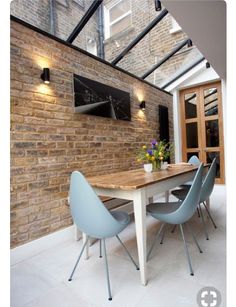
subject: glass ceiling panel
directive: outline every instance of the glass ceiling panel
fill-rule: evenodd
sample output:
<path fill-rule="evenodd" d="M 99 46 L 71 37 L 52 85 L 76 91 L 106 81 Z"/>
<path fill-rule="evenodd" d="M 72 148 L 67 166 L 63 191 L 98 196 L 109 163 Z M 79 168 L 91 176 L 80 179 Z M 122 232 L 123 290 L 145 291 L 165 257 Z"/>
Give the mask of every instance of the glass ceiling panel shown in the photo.
<path fill-rule="evenodd" d="M 10 14 L 36 27 L 61 39 L 66 41 L 69 36 L 88 9 L 93 2 L 93 0 L 52 0 L 54 1 L 46 0 L 12 0 L 10 6 Z M 85 38 L 80 35 L 75 39 L 75 44 L 80 44 L 85 47 Z M 96 33 L 96 28 L 92 30 Z"/>
<path fill-rule="evenodd" d="M 155 83 L 157 86 L 161 87 L 180 74 L 188 67 L 199 59 L 203 57 L 203 56 L 198 49 L 194 46 L 191 48 L 187 48 L 185 52 L 178 53 L 172 57 L 166 62 L 157 69 L 154 73 Z"/>
<path fill-rule="evenodd" d="M 103 4 L 99 7 L 75 39 L 72 44 L 92 54 L 111 62 L 161 13 L 164 9 L 162 4 L 162 11 L 158 12 L 155 9 L 155 0 L 103 0 Z M 93 0 L 13 0 L 11 3 L 11 14 L 35 26 L 66 41 L 72 32 L 93 2 Z M 188 38 L 177 23 L 170 14 L 167 14 L 153 29 L 117 63 L 117 66 L 135 75 L 140 77 L 150 69 L 153 65 L 161 60 L 181 42 Z M 198 49 L 194 46 L 189 48 L 185 46 L 158 68 L 145 79 L 147 81 L 161 87 L 182 71 L 193 62 L 202 56 Z"/>

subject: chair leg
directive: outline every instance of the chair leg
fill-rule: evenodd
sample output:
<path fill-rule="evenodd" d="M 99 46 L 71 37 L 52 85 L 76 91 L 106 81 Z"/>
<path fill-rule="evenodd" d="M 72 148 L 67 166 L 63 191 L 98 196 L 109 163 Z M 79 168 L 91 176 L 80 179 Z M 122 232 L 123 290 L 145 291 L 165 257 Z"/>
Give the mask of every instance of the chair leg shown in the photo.
<path fill-rule="evenodd" d="M 192 276 L 194 275 L 192 267 L 191 262 L 190 256 L 188 250 L 187 245 L 184 234 L 182 224 L 180 224 L 180 228 L 182 236 L 183 241 L 184 243 L 186 256 L 187 258 L 190 270 L 190 275 Z"/>
<path fill-rule="evenodd" d="M 129 257 L 132 262 L 137 270 L 139 270 L 139 268 L 137 264 L 135 262 L 133 258 L 124 244 L 121 240 L 117 234 L 116 236 L 118 240 L 125 250 Z"/>
<path fill-rule="evenodd" d="M 89 238 L 88 236 L 84 244 L 77 260 L 70 276 L 68 280 L 69 281 L 71 281 L 74 273 L 79 262 L 81 257 L 88 242 Z"/>
<path fill-rule="evenodd" d="M 197 208 L 197 212 L 199 219 L 201 217 L 200 214 L 198 207 Z"/>
<path fill-rule="evenodd" d="M 102 258 L 102 242 L 100 238 L 99 241 L 99 257 Z"/>
<path fill-rule="evenodd" d="M 200 204 L 199 206 L 198 204 L 199 208 L 199 209 L 202 221 L 204 232 L 205 232 L 206 240 L 209 240 L 209 238 L 206 225 L 203 214 Z"/>
<path fill-rule="evenodd" d="M 197 240 L 195 235 L 193 231 L 192 230 L 192 229 L 188 223 L 186 223 L 187 227 L 188 228 L 190 232 L 197 247 L 200 253 L 204 253 L 203 252 L 200 247 Z"/>
<path fill-rule="evenodd" d="M 147 261 L 148 261 L 151 253 L 155 245 L 156 241 L 158 238 L 165 225 L 164 223 L 163 223 L 157 233 L 154 240 L 152 245 L 148 253 L 147 257 Z"/>
<path fill-rule="evenodd" d="M 215 229 L 217 228 L 217 227 L 213 219 L 207 206 L 204 201 L 203 204 L 211 221 Z"/>
<path fill-rule="evenodd" d="M 108 300 L 112 300 L 110 285 L 109 273 L 108 268 L 107 256 L 106 252 L 105 239 L 102 239 L 103 243 L 103 247 L 105 262 L 106 274 L 107 280 L 108 292 L 108 296 L 109 294 Z"/>
<path fill-rule="evenodd" d="M 163 229 L 162 234 L 162 235 L 161 239 L 160 244 L 163 244 L 165 233 L 165 229 Z"/>
<path fill-rule="evenodd" d="M 171 233 L 174 233 L 176 228 L 176 225 L 174 225 L 173 230 L 172 228 Z"/>

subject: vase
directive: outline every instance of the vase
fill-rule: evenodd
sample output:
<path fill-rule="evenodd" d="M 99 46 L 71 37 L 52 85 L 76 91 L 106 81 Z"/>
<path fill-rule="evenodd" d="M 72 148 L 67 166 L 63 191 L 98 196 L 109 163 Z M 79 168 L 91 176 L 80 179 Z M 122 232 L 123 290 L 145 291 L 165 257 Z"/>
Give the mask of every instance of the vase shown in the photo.
<path fill-rule="evenodd" d="M 148 173 L 151 173 L 153 169 L 153 167 L 152 163 L 150 163 L 142 165 L 144 166 L 144 170 Z"/>
<path fill-rule="evenodd" d="M 162 170 L 166 170 L 168 167 L 168 162 L 164 161 L 165 162 L 161 162 L 161 168 Z"/>
<path fill-rule="evenodd" d="M 161 169 L 161 161 L 157 160 L 152 162 L 153 167 L 153 171 L 157 171 Z"/>

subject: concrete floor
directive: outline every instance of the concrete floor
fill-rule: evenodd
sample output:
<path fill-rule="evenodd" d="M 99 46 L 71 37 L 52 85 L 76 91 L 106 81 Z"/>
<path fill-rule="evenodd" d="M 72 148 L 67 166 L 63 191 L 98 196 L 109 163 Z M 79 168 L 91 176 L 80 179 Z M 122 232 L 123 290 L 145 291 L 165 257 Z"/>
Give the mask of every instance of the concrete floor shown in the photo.
<path fill-rule="evenodd" d="M 216 185 L 211 198 L 211 212 L 218 227 L 214 229 L 208 218 L 207 223 L 210 239 L 206 241 L 202 229 L 202 225 L 198 217 L 194 216 L 191 222 L 192 227 L 204 252 L 200 254 L 193 243 L 190 235 L 186 233 L 195 276 L 190 276 L 179 230 L 172 234 L 169 226 L 163 246 L 157 243 L 147 264 L 148 274 L 148 283 L 146 287 L 141 285 L 139 273 L 133 266 L 116 238 L 107 239 L 107 247 L 109 267 L 113 300 L 108 302 L 104 265 L 103 259 L 99 258 L 99 245 L 96 241 L 90 249 L 90 258 L 86 260 L 82 259 L 76 271 L 72 282 L 67 281 L 83 242 L 71 240 L 59 245 L 11 267 L 11 307 L 103 307 L 107 306 L 132 307 L 185 307 L 198 306 L 196 298 L 198 292 L 202 287 L 213 286 L 220 291 L 222 298 L 221 307 L 226 306 L 225 294 L 226 290 L 226 228 L 226 209 L 225 186 Z M 129 226 L 119 235 L 136 260 L 137 254 L 134 223 L 133 219 Z M 160 223 L 148 215 L 147 220 L 147 240 L 148 250 Z"/>

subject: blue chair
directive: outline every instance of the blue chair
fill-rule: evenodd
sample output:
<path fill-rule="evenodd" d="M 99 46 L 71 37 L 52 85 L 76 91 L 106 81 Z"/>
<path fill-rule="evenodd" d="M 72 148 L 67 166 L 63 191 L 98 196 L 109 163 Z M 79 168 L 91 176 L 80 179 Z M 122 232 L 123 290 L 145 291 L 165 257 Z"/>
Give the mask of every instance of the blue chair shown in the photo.
<path fill-rule="evenodd" d="M 74 222 L 79 229 L 87 235 L 87 239 L 83 246 L 81 251 L 70 276 L 68 281 L 71 281 L 74 273 L 88 241 L 89 237 L 100 239 L 100 248 L 102 240 L 104 254 L 107 282 L 108 288 L 109 300 L 112 300 L 108 267 L 106 250 L 105 239 L 111 237 L 116 236 L 118 240 L 124 248 L 137 270 L 139 270 L 139 268 L 123 243 L 119 238 L 118 234 L 127 227 L 130 221 L 130 217 L 127 213 L 119 211 L 115 212 L 109 212 L 96 194 L 83 175 L 79 171 L 74 171 L 71 176 L 69 197 L 70 199 L 70 205 L 72 217 Z M 100 258 L 101 256 L 101 249 L 100 251 Z"/>
<path fill-rule="evenodd" d="M 186 224 L 190 231 L 197 246 L 200 253 L 203 253 L 199 245 L 195 236 L 187 222 L 191 218 L 195 212 L 197 208 L 199 202 L 202 183 L 203 164 L 201 163 L 196 174 L 194 178 L 193 183 L 187 194 L 185 199 L 183 201 L 173 202 L 153 203 L 147 206 L 147 212 L 154 218 L 164 222 L 161 226 L 151 247 L 148 253 L 147 260 L 148 260 L 152 251 L 156 241 L 159 236 L 164 229 L 166 223 L 180 226 L 181 233 L 185 248 L 185 251 L 189 266 L 191 275 L 194 275 L 186 241 L 184 236 L 183 225 Z"/>
<path fill-rule="evenodd" d="M 216 171 L 216 159 L 215 157 L 203 181 L 202 187 L 200 195 L 199 205 L 198 206 L 203 225 L 205 234 L 206 235 L 206 239 L 209 240 L 209 238 L 204 218 L 201 206 L 201 204 L 203 204 L 210 219 L 214 227 L 217 228 L 217 227 L 214 221 L 206 204 L 206 202 L 209 198 L 213 190 L 215 181 Z M 171 192 L 174 196 L 180 200 L 184 200 L 188 192 L 188 188 L 184 188 L 182 189 L 174 190 Z"/>
<path fill-rule="evenodd" d="M 188 160 L 188 164 L 189 163 L 193 165 L 199 166 L 201 162 L 200 162 L 199 158 L 195 155 L 194 155 Z M 186 188 L 190 188 L 191 184 L 192 186 L 192 181 L 189 181 L 185 183 L 180 186 L 181 187 Z"/>

